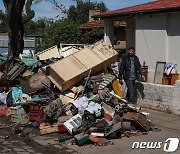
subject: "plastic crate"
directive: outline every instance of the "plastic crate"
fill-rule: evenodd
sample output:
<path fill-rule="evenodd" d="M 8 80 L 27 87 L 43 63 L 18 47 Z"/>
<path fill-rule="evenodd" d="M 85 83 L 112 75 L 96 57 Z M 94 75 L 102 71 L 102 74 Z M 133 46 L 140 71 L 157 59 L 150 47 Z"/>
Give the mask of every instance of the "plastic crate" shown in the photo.
<path fill-rule="evenodd" d="M 30 105 L 29 108 L 29 121 L 35 121 L 41 119 L 43 115 L 44 106 L 38 105 Z"/>
<path fill-rule="evenodd" d="M 21 106 L 18 106 L 14 107 L 10 107 L 11 111 L 11 118 L 12 122 L 21 123 L 26 119 L 27 115 L 23 107 Z"/>
<path fill-rule="evenodd" d="M 27 120 L 27 113 L 26 115 L 12 116 L 11 117 L 11 121 L 17 123 L 23 123 L 23 120 L 24 122 L 26 118 Z"/>

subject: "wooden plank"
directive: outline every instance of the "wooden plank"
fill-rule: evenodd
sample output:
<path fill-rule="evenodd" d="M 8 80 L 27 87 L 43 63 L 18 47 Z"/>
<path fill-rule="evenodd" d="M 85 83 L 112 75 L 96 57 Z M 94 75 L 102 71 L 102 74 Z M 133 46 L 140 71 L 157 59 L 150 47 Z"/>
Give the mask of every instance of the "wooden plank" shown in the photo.
<path fill-rule="evenodd" d="M 42 135 L 51 133 L 58 132 L 58 125 L 53 125 L 51 126 L 46 126 L 41 128 L 40 131 L 41 136 Z"/>
<path fill-rule="evenodd" d="M 147 131 L 149 131 L 150 127 L 151 127 L 145 116 L 140 113 L 130 112 L 126 112 L 128 113 L 123 114 L 123 119 L 127 120 L 134 121 L 134 124 L 140 128 L 142 128 Z"/>
<path fill-rule="evenodd" d="M 91 49 L 87 48 L 86 48 L 84 49 L 83 49 L 80 51 L 74 54 L 74 58 L 75 57 L 88 69 L 90 69 L 103 62 L 105 60 L 99 56 L 97 56 L 94 52 L 93 53 Z"/>
<path fill-rule="evenodd" d="M 73 56 L 70 56 L 59 61 L 49 66 L 52 70 L 54 70 L 56 74 L 60 75 L 60 76 L 63 80 L 64 82 L 69 80 L 79 75 L 80 74 L 81 74 L 87 70 L 76 58 L 72 55 Z"/>

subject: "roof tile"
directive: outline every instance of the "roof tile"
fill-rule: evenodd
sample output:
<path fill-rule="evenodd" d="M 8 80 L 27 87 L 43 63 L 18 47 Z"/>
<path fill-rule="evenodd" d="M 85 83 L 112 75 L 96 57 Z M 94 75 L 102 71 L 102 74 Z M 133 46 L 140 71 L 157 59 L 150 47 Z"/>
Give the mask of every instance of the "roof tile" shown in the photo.
<path fill-rule="evenodd" d="M 125 13 L 129 13 L 139 11 L 143 11 L 147 10 L 145 11 L 156 9 L 160 9 L 173 8 L 180 7 L 180 0 L 158 0 L 156 1 L 150 2 L 142 4 L 129 7 L 121 9 L 114 10 L 97 14 L 97 16 L 109 15 L 118 14 Z"/>

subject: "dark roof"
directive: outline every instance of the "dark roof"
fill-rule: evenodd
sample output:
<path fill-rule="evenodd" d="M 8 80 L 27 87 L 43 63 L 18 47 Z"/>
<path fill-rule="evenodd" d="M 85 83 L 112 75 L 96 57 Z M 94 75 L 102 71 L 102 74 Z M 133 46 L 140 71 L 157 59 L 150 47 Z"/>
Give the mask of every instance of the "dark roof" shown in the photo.
<path fill-rule="evenodd" d="M 156 13 L 162 11 L 175 11 L 180 10 L 180 0 L 158 0 L 156 1 L 150 2 L 142 4 L 129 7 L 115 10 L 110 11 L 101 13 L 94 16 L 96 18 L 101 18 L 117 16 L 123 16 L 131 14 L 153 13 L 152 12 Z"/>
<path fill-rule="evenodd" d="M 89 22 L 85 23 L 80 26 L 80 29 L 88 29 L 99 28 L 103 28 L 104 26 L 104 21 L 100 20 L 96 20 Z M 126 22 L 123 22 L 115 21 L 114 24 L 115 27 L 125 27 L 126 26 Z"/>

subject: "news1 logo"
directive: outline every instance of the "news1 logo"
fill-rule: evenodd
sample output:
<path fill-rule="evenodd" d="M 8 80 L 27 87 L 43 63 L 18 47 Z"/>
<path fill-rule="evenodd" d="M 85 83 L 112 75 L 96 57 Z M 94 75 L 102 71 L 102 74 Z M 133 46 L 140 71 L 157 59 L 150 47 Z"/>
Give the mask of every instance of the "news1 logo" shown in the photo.
<path fill-rule="evenodd" d="M 168 138 L 165 142 L 164 147 L 164 151 L 167 152 L 174 152 L 178 149 L 179 143 L 179 139 L 177 138 Z"/>
<path fill-rule="evenodd" d="M 179 143 L 179 139 L 177 138 L 169 138 L 165 141 L 164 146 L 163 146 L 163 142 L 134 142 L 132 146 L 132 149 L 159 149 L 163 147 L 163 149 L 165 152 L 174 152 L 178 149 Z"/>

